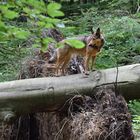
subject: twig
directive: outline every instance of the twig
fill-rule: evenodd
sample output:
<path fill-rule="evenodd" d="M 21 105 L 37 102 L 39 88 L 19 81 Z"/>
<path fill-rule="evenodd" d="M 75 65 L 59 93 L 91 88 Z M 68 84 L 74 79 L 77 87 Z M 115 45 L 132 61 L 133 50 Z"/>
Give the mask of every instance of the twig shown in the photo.
<path fill-rule="evenodd" d="M 114 84 L 115 90 L 115 94 L 118 95 L 119 95 L 118 86 L 118 72 L 119 74 L 118 66 L 118 62 L 116 58 L 116 70 L 117 70 L 115 83 Z"/>
<path fill-rule="evenodd" d="M 69 120 L 65 121 L 60 130 L 59 132 L 58 130 L 58 132 L 55 136 L 54 140 L 58 140 L 59 135 L 61 134 L 67 122 L 69 122 Z"/>
<path fill-rule="evenodd" d="M 136 12 L 137 14 L 140 10 L 140 7 L 139 0 L 138 0 L 137 5 L 137 6 L 138 7 Z"/>

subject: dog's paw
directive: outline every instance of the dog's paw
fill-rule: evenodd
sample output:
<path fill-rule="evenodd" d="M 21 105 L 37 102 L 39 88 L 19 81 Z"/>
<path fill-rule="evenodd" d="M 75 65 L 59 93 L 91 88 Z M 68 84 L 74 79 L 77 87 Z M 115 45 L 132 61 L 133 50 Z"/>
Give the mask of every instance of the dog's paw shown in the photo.
<path fill-rule="evenodd" d="M 97 70 L 98 69 L 94 68 L 91 70 L 92 72 L 97 71 Z"/>
<path fill-rule="evenodd" d="M 62 75 L 55 74 L 54 76 L 56 77 L 60 77 Z"/>
<path fill-rule="evenodd" d="M 84 72 L 85 75 L 89 75 L 89 72 L 87 71 Z"/>

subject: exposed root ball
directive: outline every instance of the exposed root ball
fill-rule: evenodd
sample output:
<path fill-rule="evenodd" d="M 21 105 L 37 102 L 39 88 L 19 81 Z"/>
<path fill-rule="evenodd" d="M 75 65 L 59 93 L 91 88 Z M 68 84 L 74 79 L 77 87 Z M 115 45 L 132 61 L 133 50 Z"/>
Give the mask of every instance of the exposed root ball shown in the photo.
<path fill-rule="evenodd" d="M 83 96 L 85 97 L 79 95 L 72 98 L 69 102 L 69 107 L 63 108 L 65 110 L 59 112 L 49 113 L 42 113 L 32 114 L 25 116 L 21 116 L 13 125 L 8 128 L 5 127 L 1 133 L 1 139 L 4 140 L 33 140 L 134 140 L 131 124 L 131 117 L 128 111 L 127 105 L 124 99 L 121 95 L 116 96 L 114 91 L 110 89 L 106 88 L 100 88 L 93 97 Z"/>
<path fill-rule="evenodd" d="M 116 96 L 114 92 L 115 91 L 113 91 L 109 89 L 105 89 L 101 90 L 100 88 L 93 98 L 87 97 L 83 97 L 83 102 L 82 107 L 80 104 L 80 106 L 74 103 L 72 108 L 79 106 L 80 111 L 76 113 L 72 111 L 70 113 L 72 118 L 67 125 L 68 127 L 66 131 L 69 131 L 69 140 L 133 140 L 133 136 L 131 124 L 131 117 L 128 111 L 127 105 L 124 99 L 121 95 Z"/>

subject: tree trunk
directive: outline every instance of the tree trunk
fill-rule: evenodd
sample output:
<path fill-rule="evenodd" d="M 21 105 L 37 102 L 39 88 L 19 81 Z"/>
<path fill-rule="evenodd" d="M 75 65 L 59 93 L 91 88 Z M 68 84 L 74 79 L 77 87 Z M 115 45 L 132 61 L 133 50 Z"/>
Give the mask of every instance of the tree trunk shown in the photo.
<path fill-rule="evenodd" d="M 133 99 L 139 99 L 140 97 L 140 64 L 133 64 L 135 65 L 131 65 L 120 67 L 119 66 L 118 71 L 117 73 L 117 68 L 114 68 L 103 70 L 92 72 L 87 76 L 83 74 L 79 74 L 59 77 L 36 78 L 32 79 L 20 80 L 1 83 L 0 84 L 0 109 L 5 111 L 1 111 L 1 120 L 9 121 L 9 119 L 14 118 L 15 114 L 18 115 L 36 112 L 47 111 L 53 111 L 57 110 L 64 105 L 67 100 L 75 95 L 79 94 L 82 95 L 87 95 L 92 96 L 94 88 L 95 89 L 103 85 L 113 85 L 115 84 L 117 88 L 116 90 L 121 94 L 128 100 Z"/>

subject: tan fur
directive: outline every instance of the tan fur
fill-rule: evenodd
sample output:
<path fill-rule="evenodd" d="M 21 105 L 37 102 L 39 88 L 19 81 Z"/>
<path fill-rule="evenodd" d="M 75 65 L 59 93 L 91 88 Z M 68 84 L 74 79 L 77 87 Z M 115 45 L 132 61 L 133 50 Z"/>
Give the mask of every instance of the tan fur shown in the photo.
<path fill-rule="evenodd" d="M 90 59 L 92 58 L 93 63 L 94 62 L 97 54 L 100 50 L 103 45 L 104 41 L 102 40 L 104 40 L 102 35 L 100 34 L 101 37 L 96 38 L 96 34 L 97 32 L 93 35 L 94 37 L 94 39 L 89 39 L 89 43 L 87 40 L 87 44 L 85 44 L 84 48 L 80 49 L 76 48 L 74 48 L 65 43 L 64 47 L 60 48 L 59 47 L 56 51 L 57 56 L 56 60 L 57 58 L 56 65 L 56 72 L 57 76 L 60 68 L 62 70 L 62 74 L 66 73 L 65 72 L 65 69 L 70 60 L 70 58 L 71 58 L 73 54 L 77 54 L 80 55 L 85 56 L 84 66 L 85 70 L 85 73 L 86 75 L 89 69 L 89 65 L 88 67 Z M 97 46 L 95 47 L 90 47 L 92 46 Z"/>

